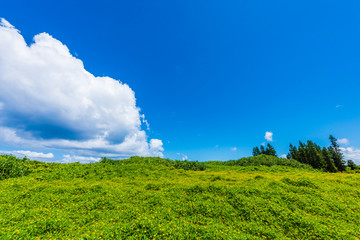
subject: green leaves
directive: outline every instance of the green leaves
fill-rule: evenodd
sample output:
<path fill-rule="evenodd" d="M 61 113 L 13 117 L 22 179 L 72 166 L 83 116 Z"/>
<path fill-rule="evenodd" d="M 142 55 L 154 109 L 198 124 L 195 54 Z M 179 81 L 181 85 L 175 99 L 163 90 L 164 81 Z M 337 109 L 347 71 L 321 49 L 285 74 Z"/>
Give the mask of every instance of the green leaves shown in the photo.
<path fill-rule="evenodd" d="M 27 159 L 22 160 L 10 155 L 0 155 L 0 180 L 11 178 L 21 177 L 27 175 L 31 173 L 31 170 L 27 167 L 26 167 L 24 163 Z"/>

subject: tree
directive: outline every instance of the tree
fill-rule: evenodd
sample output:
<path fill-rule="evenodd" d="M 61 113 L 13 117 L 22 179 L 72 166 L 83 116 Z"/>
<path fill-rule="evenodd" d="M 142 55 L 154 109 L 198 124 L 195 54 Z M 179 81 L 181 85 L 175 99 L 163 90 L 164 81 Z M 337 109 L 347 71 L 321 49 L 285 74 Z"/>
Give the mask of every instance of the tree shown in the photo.
<path fill-rule="evenodd" d="M 323 146 L 322 152 L 324 157 L 327 164 L 326 169 L 329 172 L 337 172 L 338 170 L 335 165 L 328 150 L 324 147 Z"/>
<path fill-rule="evenodd" d="M 331 143 L 331 146 L 335 151 L 337 154 L 341 154 L 342 155 L 340 151 L 340 148 L 338 142 L 337 144 L 337 139 L 331 135 L 330 134 L 329 139 Z"/>
<path fill-rule="evenodd" d="M 261 154 L 265 154 L 265 149 L 263 145 L 261 145 L 260 148 L 260 152 Z"/>
<path fill-rule="evenodd" d="M 263 145 L 260 146 L 260 150 L 258 147 L 254 147 L 253 150 L 253 156 L 257 156 L 263 154 L 267 155 L 278 156 L 276 155 L 276 151 L 275 149 L 272 145 L 268 143 L 266 148 L 265 149 Z"/>
<path fill-rule="evenodd" d="M 299 141 L 299 145 L 300 146 L 296 147 L 291 144 L 290 144 L 288 157 L 289 157 L 298 161 L 302 163 L 311 165 L 313 168 L 320 169 L 332 172 L 336 169 L 334 165 L 333 161 L 329 153 L 325 147 L 325 152 L 320 146 L 310 140 L 305 143 Z"/>
<path fill-rule="evenodd" d="M 253 156 L 256 156 L 261 155 L 261 154 L 260 150 L 257 146 L 253 148 Z"/>
<path fill-rule="evenodd" d="M 352 160 L 348 160 L 347 162 L 347 166 L 351 168 L 351 170 L 352 170 L 356 169 L 356 165 Z"/>
<path fill-rule="evenodd" d="M 345 162 L 343 159 L 343 155 L 340 150 L 340 148 L 337 142 L 337 139 L 331 135 L 330 134 L 329 138 L 331 142 L 331 146 L 328 149 L 328 150 L 330 153 L 335 165 L 339 171 L 344 171 L 345 169 Z"/>
<path fill-rule="evenodd" d="M 268 143 L 264 154 L 268 155 L 277 156 L 276 153 L 276 151 L 274 147 L 269 143 Z"/>
<path fill-rule="evenodd" d="M 345 169 L 345 161 L 343 161 L 343 155 L 341 152 L 341 150 L 336 138 L 330 135 L 329 140 L 330 138 L 331 146 L 326 149 L 325 147 L 321 148 L 320 146 L 315 143 L 311 141 L 307 141 L 306 143 L 299 141 L 299 146 L 295 147 L 291 143 L 289 147 L 289 152 L 287 156 L 288 158 L 297 160 L 302 163 L 311 165 L 313 168 L 325 170 L 329 172 L 344 171 Z"/>

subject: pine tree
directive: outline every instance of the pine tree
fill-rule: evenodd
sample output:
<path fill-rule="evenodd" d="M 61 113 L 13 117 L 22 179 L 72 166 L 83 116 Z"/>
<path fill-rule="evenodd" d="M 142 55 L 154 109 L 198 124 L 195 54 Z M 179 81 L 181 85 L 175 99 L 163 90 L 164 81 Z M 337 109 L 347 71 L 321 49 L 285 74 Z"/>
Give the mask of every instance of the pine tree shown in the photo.
<path fill-rule="evenodd" d="M 290 144 L 288 157 L 289 159 L 289 157 L 298 161 L 302 163 L 311 165 L 313 168 L 320 169 L 325 169 L 329 171 L 333 171 L 330 164 L 332 160 L 330 156 L 331 161 L 328 163 L 329 160 L 327 158 L 329 157 L 329 153 L 327 152 L 328 155 L 325 155 L 320 146 L 311 141 L 307 141 L 306 143 L 299 141 L 299 145 L 298 148 Z"/>
<path fill-rule="evenodd" d="M 267 147 L 265 151 L 265 154 L 268 155 L 277 156 L 276 153 L 276 151 L 274 147 L 269 143 L 268 142 Z"/>
<path fill-rule="evenodd" d="M 253 156 L 257 156 L 262 154 L 269 155 L 278 156 L 276 155 L 276 151 L 275 149 L 272 145 L 268 143 L 266 148 L 262 145 L 260 146 L 260 150 L 258 147 L 254 147 L 253 150 Z"/>
<path fill-rule="evenodd" d="M 327 164 L 326 169 L 329 172 L 337 172 L 338 170 L 335 165 L 333 159 L 332 159 L 330 154 L 328 150 L 324 147 L 323 146 L 322 153 L 323 155 Z"/>
<path fill-rule="evenodd" d="M 335 151 L 337 154 L 341 154 L 342 155 L 340 151 L 340 148 L 338 142 L 337 144 L 337 139 L 331 135 L 330 134 L 329 138 L 331 142 L 331 146 Z"/>
<path fill-rule="evenodd" d="M 253 156 L 257 156 L 261 154 L 261 153 L 258 147 L 254 147 L 253 150 Z"/>
<path fill-rule="evenodd" d="M 309 164 L 315 168 L 318 169 L 325 169 L 327 164 L 325 160 L 320 147 L 316 144 L 311 141 L 307 141 L 307 144 L 304 144 L 304 147 L 305 155 Z"/>
<path fill-rule="evenodd" d="M 337 142 L 337 139 L 331 135 L 330 136 L 329 138 L 331 142 L 331 146 L 328 149 L 328 150 L 330 153 L 335 165 L 339 171 L 344 171 L 345 169 L 345 162 L 343 159 L 343 155 L 340 150 L 340 148 Z"/>
<path fill-rule="evenodd" d="M 304 145 L 300 140 L 299 142 L 298 153 L 297 157 L 301 163 L 312 165 L 310 164 L 310 160 L 311 159 L 307 158 L 306 149 L 305 143 Z"/>
<path fill-rule="evenodd" d="M 298 157 L 298 151 L 296 147 L 291 144 L 289 146 L 289 152 L 287 156 L 288 159 L 297 159 L 295 160 L 300 161 Z"/>
<path fill-rule="evenodd" d="M 261 144 L 260 149 L 261 154 L 265 154 L 265 149 L 263 145 L 262 146 Z"/>

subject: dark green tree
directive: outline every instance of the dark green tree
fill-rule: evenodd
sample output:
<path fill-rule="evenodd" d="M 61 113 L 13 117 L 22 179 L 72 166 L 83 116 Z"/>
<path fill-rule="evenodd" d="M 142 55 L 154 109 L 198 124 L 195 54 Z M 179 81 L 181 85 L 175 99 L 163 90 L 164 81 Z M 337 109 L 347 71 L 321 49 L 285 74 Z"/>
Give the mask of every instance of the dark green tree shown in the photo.
<path fill-rule="evenodd" d="M 276 151 L 275 149 L 272 145 L 268 143 L 266 147 L 266 148 L 262 145 L 260 146 L 260 150 L 258 147 L 254 147 L 253 150 L 253 156 L 257 156 L 263 154 L 267 155 L 278 156 L 276 155 Z"/>
<path fill-rule="evenodd" d="M 268 155 L 277 156 L 276 153 L 276 151 L 274 147 L 269 143 L 268 143 L 265 151 L 264 154 Z"/>
<path fill-rule="evenodd" d="M 328 164 L 329 159 L 326 158 L 330 156 L 325 156 L 320 146 L 311 141 L 307 141 L 306 143 L 299 141 L 299 145 L 300 146 L 296 147 L 291 144 L 290 145 L 289 149 L 288 158 L 294 159 L 302 163 L 311 165 L 313 168 L 327 170 Z M 330 168 L 331 170 L 331 165 Z"/>
<path fill-rule="evenodd" d="M 289 147 L 289 152 L 287 156 L 288 158 L 297 160 L 302 163 L 311 165 L 314 168 L 318 169 L 322 169 L 330 172 L 343 171 L 345 170 L 345 162 L 343 159 L 343 155 L 339 146 L 336 138 L 330 135 L 329 140 L 330 138 L 331 146 L 327 148 L 322 148 L 318 145 L 311 141 L 307 141 L 306 143 L 299 141 L 299 146 L 295 147 L 291 143 Z"/>
<path fill-rule="evenodd" d="M 253 150 L 253 156 L 257 156 L 261 154 L 260 149 L 258 147 L 254 147 Z"/>
<path fill-rule="evenodd" d="M 265 149 L 263 145 L 262 146 L 261 144 L 260 149 L 261 154 L 264 154 L 265 153 Z"/>
<path fill-rule="evenodd" d="M 323 146 L 322 153 L 323 155 L 327 164 L 326 169 L 329 172 L 337 172 L 338 170 L 335 165 L 333 159 L 332 159 L 330 154 L 328 150 L 324 147 Z"/>
<path fill-rule="evenodd" d="M 347 162 L 347 166 L 351 168 L 351 170 L 352 170 L 356 169 L 356 165 L 352 160 L 348 160 Z"/>
<path fill-rule="evenodd" d="M 344 171 L 345 169 L 345 162 L 343 159 L 343 155 L 340 150 L 340 148 L 337 142 L 337 139 L 331 135 L 330 134 L 329 138 L 331 142 L 331 146 L 328 149 L 328 150 L 330 153 L 335 165 L 339 171 Z"/>

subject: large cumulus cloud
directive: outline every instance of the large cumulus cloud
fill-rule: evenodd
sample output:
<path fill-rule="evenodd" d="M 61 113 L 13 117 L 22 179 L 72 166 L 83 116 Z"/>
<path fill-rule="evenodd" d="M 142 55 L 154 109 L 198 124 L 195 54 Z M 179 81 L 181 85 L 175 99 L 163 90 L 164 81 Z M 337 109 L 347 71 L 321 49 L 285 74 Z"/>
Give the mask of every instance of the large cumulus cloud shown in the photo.
<path fill-rule="evenodd" d="M 4 19 L 1 19 L 0 30 L 0 139 L 4 144 L 26 148 L 58 149 L 81 155 L 124 157 L 132 155 L 153 156 L 162 156 L 163 149 L 161 140 L 155 139 L 148 141 L 146 133 L 141 128 L 141 117 L 140 110 L 136 105 L 135 94 L 128 85 L 109 77 L 96 77 L 84 69 L 83 62 L 70 54 L 69 49 L 58 40 L 46 33 L 39 34 L 34 37 L 34 41 L 29 47 L 20 32 Z"/>

